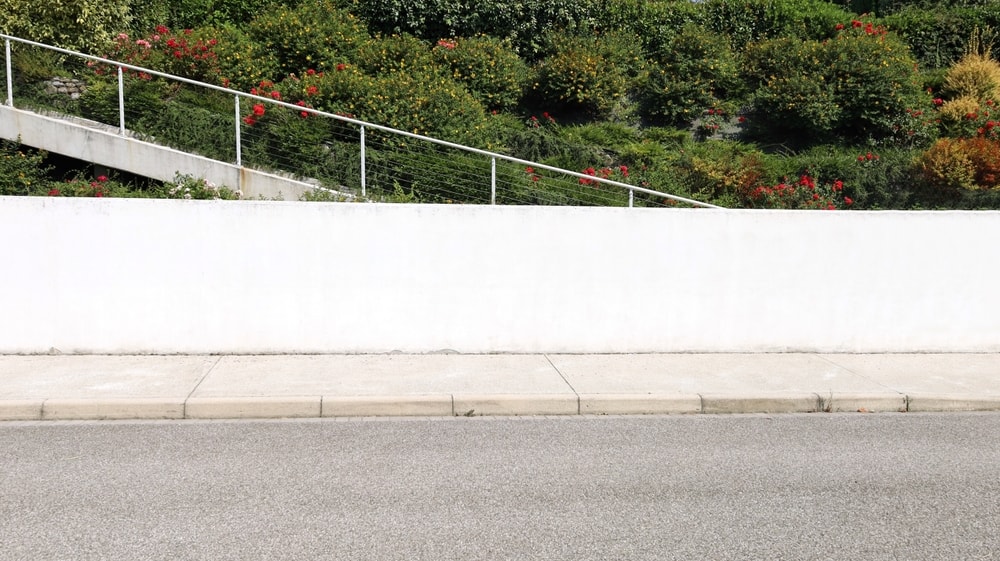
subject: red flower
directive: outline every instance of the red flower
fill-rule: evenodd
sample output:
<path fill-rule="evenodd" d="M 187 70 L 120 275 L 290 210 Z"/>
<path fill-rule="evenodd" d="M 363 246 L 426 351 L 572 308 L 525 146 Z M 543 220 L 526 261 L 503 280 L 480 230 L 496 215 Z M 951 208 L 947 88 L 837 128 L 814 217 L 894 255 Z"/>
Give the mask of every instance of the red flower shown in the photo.
<path fill-rule="evenodd" d="M 279 100 L 281 99 L 281 95 L 280 92 L 275 90 L 270 93 L 270 97 L 274 99 Z"/>
<path fill-rule="evenodd" d="M 535 182 L 539 181 L 539 176 L 537 175 L 532 175 L 531 178 L 532 181 Z"/>
<path fill-rule="evenodd" d="M 529 166 L 525 168 L 525 173 L 529 174 L 533 174 L 535 170 L 534 169 L 534 168 Z"/>
<path fill-rule="evenodd" d="M 940 106 L 944 103 L 943 99 L 939 98 L 934 98 L 933 101 L 934 105 L 939 106 Z"/>
<path fill-rule="evenodd" d="M 310 86 L 306 89 L 306 93 L 309 97 L 310 96 L 316 95 L 318 92 L 318 88 L 315 86 Z"/>
<path fill-rule="evenodd" d="M 96 178 L 98 182 L 103 182 L 101 183 L 108 181 L 108 177 L 103 175 L 101 175 Z"/>
<path fill-rule="evenodd" d="M 838 23 L 837 25 L 836 23 L 835 29 L 839 31 L 839 30 L 843 30 L 845 28 L 844 24 L 840 23 Z"/>
<path fill-rule="evenodd" d="M 336 66 L 336 70 L 338 71 L 342 71 L 346 69 L 346 65 L 343 63 L 338 63 Z"/>
<path fill-rule="evenodd" d="M 844 203 L 847 205 L 852 205 L 854 201 L 849 197 L 844 197 Z"/>
<path fill-rule="evenodd" d="M 840 180 L 835 180 L 832 187 L 834 191 L 841 191 L 843 188 L 843 182 Z"/>
<path fill-rule="evenodd" d="M 265 109 L 263 105 L 264 104 L 255 104 L 253 107 L 253 114 L 259 117 L 259 116 L 263 116 L 265 113 Z"/>
<path fill-rule="evenodd" d="M 623 177 L 628 177 L 629 175 L 628 167 L 624 165 L 620 165 L 622 166 L 619 166 L 619 171 L 622 173 Z"/>
<path fill-rule="evenodd" d="M 312 76 L 316 74 L 316 72 L 315 70 L 310 68 L 311 69 L 307 69 L 306 73 L 308 76 Z"/>
<path fill-rule="evenodd" d="M 857 28 L 858 28 L 862 27 L 863 23 L 861 21 L 857 20 L 852 20 L 852 27 Z"/>
<path fill-rule="evenodd" d="M 251 126 L 253 126 L 256 122 L 256 121 L 252 115 L 247 115 L 249 116 L 244 117 L 243 121 L 246 125 Z"/>
<path fill-rule="evenodd" d="M 162 24 L 155 27 L 155 31 L 160 34 L 167 34 L 170 32 L 168 28 Z"/>
<path fill-rule="evenodd" d="M 58 189 L 53 188 L 48 192 L 48 196 L 60 196 L 60 190 Z"/>

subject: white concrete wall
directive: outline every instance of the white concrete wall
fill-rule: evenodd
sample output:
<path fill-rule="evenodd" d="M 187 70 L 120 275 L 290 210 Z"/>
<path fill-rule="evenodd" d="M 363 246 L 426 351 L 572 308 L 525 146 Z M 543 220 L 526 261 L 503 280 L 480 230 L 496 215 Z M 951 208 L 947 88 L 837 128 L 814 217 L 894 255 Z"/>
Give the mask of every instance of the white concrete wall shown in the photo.
<path fill-rule="evenodd" d="M 233 353 L 433 351 L 448 349 L 464 352 L 823 351 L 831 352 L 1000 351 L 1000 212 L 804 212 L 399 205 L 34 198 L 0 197 L 0 352 L 74 352 Z"/>

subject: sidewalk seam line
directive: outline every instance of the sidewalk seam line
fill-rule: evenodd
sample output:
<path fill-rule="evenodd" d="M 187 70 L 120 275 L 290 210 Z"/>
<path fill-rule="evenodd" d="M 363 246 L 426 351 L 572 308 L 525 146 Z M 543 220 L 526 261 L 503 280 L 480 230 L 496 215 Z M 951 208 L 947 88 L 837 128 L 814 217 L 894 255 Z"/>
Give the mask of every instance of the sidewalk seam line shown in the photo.
<path fill-rule="evenodd" d="M 547 352 L 542 356 L 544 356 L 548 362 L 570 389 L 573 393 L 576 398 L 577 402 L 577 415 L 581 415 L 582 413 L 581 399 L 579 394 L 572 385 L 558 368 L 552 361 Z"/>
<path fill-rule="evenodd" d="M 221 361 L 224 356 L 220 355 L 216 359 L 214 363 L 208 368 L 204 374 L 198 381 L 189 393 L 187 397 L 185 398 L 183 406 L 183 413 L 182 418 L 186 419 L 188 418 L 187 411 L 188 402 L 203 382 Z"/>
<path fill-rule="evenodd" d="M 825 361 L 841 369 L 870 383 L 875 384 L 905 397 L 906 393 L 891 386 L 885 384 L 854 371 L 846 366 L 833 361 L 819 353 L 815 353 L 812 355 Z"/>

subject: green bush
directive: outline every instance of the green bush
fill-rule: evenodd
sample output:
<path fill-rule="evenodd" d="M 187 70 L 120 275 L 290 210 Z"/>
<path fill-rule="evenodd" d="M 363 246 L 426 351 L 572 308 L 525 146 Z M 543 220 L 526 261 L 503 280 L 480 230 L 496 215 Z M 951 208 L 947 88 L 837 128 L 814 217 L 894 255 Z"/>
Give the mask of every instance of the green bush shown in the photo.
<path fill-rule="evenodd" d="M 855 20 L 830 41 L 799 40 L 792 38 L 781 38 L 762 42 L 748 49 L 744 69 L 747 82 L 754 88 L 754 107 L 750 122 L 751 129 L 757 136 L 778 139 L 792 138 L 799 144 L 818 144 L 832 139 L 855 140 L 892 138 L 899 117 L 909 109 L 924 107 L 929 101 L 922 90 L 915 62 L 904 43 L 874 25 Z"/>
<path fill-rule="evenodd" d="M 45 165 L 45 153 L 24 147 L 18 143 L 0 139 L 0 195 L 30 195 L 47 184 L 47 175 L 52 168 Z"/>
<path fill-rule="evenodd" d="M 948 66 L 961 58 L 964 53 L 967 40 L 976 28 L 985 25 L 981 12 L 973 8 L 948 6 L 934 3 L 933 5 L 911 5 L 883 18 L 883 22 L 886 27 L 900 36 L 907 44 L 913 54 L 922 65 L 928 68 L 939 68 Z"/>
<path fill-rule="evenodd" d="M 18 37 L 65 48 L 99 54 L 118 32 L 128 29 L 130 0 L 48 0 L 44 2 L 33 0 L 0 0 L 0 32 Z"/>
<path fill-rule="evenodd" d="M 389 71 L 379 75 L 364 74 L 357 67 L 341 63 L 333 71 L 308 73 L 300 79 L 285 81 L 282 85 L 286 101 L 302 101 L 317 109 L 343 115 L 405 131 L 453 141 L 473 140 L 484 130 L 486 118 L 485 109 L 461 84 L 432 70 Z"/>
<path fill-rule="evenodd" d="M 281 0 L 143 0 L 142 2 L 134 1 L 130 4 L 132 31 L 140 33 L 159 25 L 181 29 L 191 29 L 208 25 L 217 26 L 228 24 L 244 24 L 277 5 L 285 3 Z"/>
<path fill-rule="evenodd" d="M 511 110 L 519 103 L 529 78 L 529 69 L 526 63 L 513 52 L 509 41 L 482 35 L 473 38 L 451 39 L 440 39 L 433 50 L 435 62 L 451 73 L 451 77 L 465 86 L 487 109 L 498 110 Z"/>
<path fill-rule="evenodd" d="M 835 23 L 851 18 L 849 13 L 825 0 L 705 0 L 704 5 L 706 27 L 729 38 L 734 49 L 739 50 L 749 44 L 777 37 L 792 37 L 821 40 L 833 37 Z"/>
<path fill-rule="evenodd" d="M 358 49 L 369 37 L 362 22 L 354 15 L 338 7 L 334 0 L 304 0 L 295 7 L 276 6 L 263 13 L 251 22 L 247 31 L 251 40 L 259 45 L 257 52 L 265 52 L 276 61 L 275 75 L 268 77 L 274 80 L 293 73 L 301 76 L 308 68 L 326 72 L 345 60 L 355 60 Z"/>
<path fill-rule="evenodd" d="M 510 41 L 520 55 L 532 60 L 543 45 L 542 39 L 548 31 L 575 27 L 591 29 L 603 3 L 599 0 L 523 0 L 515 3 L 504 0 L 481 0 L 471 4 L 442 0 L 355 0 L 352 10 L 366 22 L 371 33 L 387 35 L 408 33 L 431 42 L 444 38 L 459 37 L 472 37 L 483 34 Z"/>
<path fill-rule="evenodd" d="M 627 92 L 630 84 L 634 84 L 641 67 L 642 56 L 640 42 L 618 35 L 576 35 L 561 33 L 550 35 L 550 54 L 541 60 L 536 67 L 537 76 L 534 88 L 534 102 L 553 111 L 585 114 L 595 118 L 607 117 Z"/>
<path fill-rule="evenodd" d="M 824 145 L 811 148 L 802 152 L 773 158 L 771 167 L 772 177 L 795 177 L 804 173 L 825 180 L 842 180 L 844 187 L 843 194 L 853 199 L 855 208 L 904 208 L 913 203 L 913 176 L 911 172 L 912 162 L 919 150 L 900 148 L 888 148 L 877 150 L 871 147 L 836 145 Z"/>
<path fill-rule="evenodd" d="M 644 115 L 653 122 L 679 126 L 686 126 L 705 109 L 712 108 L 740 93 L 739 65 L 725 38 L 696 25 L 688 25 L 656 53 L 647 77 L 643 84 L 641 99 Z"/>
<path fill-rule="evenodd" d="M 697 2 L 678 2 L 674 0 L 615 0 L 607 3 L 606 7 L 598 12 L 597 17 L 598 28 L 605 32 L 620 31 L 640 39 L 647 52 L 656 52 L 663 48 L 680 30 L 691 24 L 703 24 L 705 20 L 705 9 Z"/>
<path fill-rule="evenodd" d="M 219 73 L 217 79 L 213 81 L 221 85 L 245 91 L 267 79 L 276 79 L 280 77 L 279 64 L 276 53 L 266 50 L 264 44 L 254 41 L 248 33 L 233 25 L 226 24 L 217 27 L 204 29 L 203 33 L 214 35 L 219 40 L 214 48 L 219 66 Z"/>
<path fill-rule="evenodd" d="M 404 72 L 426 72 L 431 69 L 437 70 L 434 59 L 431 53 L 430 46 L 427 42 L 408 34 L 383 37 L 374 37 L 361 44 L 356 58 L 358 67 L 364 73 L 376 75 L 399 71 Z"/>

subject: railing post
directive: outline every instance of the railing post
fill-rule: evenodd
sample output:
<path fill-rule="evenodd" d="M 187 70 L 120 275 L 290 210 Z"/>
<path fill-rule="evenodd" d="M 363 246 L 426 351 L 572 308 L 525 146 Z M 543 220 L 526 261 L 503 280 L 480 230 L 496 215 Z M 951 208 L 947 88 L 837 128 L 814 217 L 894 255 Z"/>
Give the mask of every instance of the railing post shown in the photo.
<path fill-rule="evenodd" d="M 634 199 L 634 191 L 633 189 L 629 189 L 629 200 L 628 207 L 631 208 L 633 207 Z"/>
<path fill-rule="evenodd" d="M 124 87 L 123 82 L 123 70 L 121 66 L 118 66 L 118 83 L 119 105 L 119 115 L 120 135 L 124 136 L 126 134 L 125 123 Z"/>
<path fill-rule="evenodd" d="M 242 168 L 241 140 L 240 95 L 234 95 L 235 119 L 235 140 L 237 175 L 236 184 L 237 182 L 237 190 L 242 192 L 242 185 L 243 173 Z"/>
<path fill-rule="evenodd" d="M 360 168 L 361 190 L 361 196 L 366 198 L 366 150 L 365 131 L 365 127 L 362 125 L 360 129 L 360 154 L 361 164 Z"/>
<path fill-rule="evenodd" d="M 241 135 L 240 98 L 239 94 L 234 96 L 235 102 L 235 132 L 236 166 L 240 167 L 242 166 L 241 147 Z"/>
<path fill-rule="evenodd" d="M 5 38 L 6 83 L 7 95 L 6 104 L 11 107 L 13 107 L 12 83 L 12 71 L 11 48 L 11 40 Z"/>
<path fill-rule="evenodd" d="M 491 205 L 496 205 L 496 158 L 492 156 L 491 161 Z"/>

